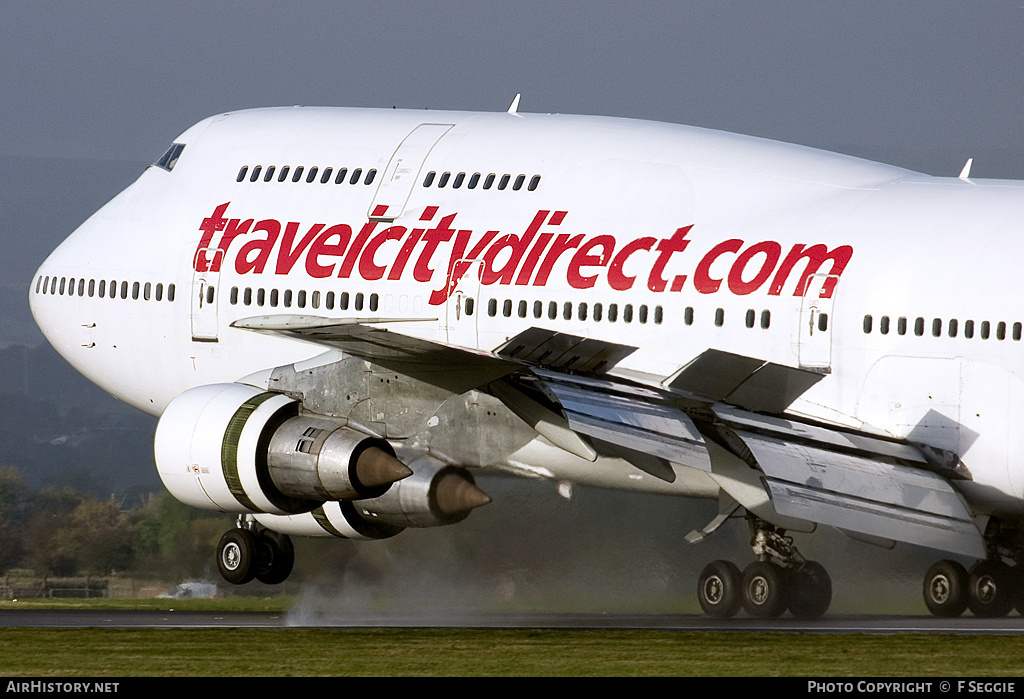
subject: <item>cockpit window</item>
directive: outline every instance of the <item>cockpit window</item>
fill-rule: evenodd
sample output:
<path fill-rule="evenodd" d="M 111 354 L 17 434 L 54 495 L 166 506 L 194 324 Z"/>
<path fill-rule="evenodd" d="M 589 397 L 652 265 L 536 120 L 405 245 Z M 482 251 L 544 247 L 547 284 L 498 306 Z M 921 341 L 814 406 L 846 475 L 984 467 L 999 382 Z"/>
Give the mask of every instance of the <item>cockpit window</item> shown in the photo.
<path fill-rule="evenodd" d="M 155 164 L 157 166 L 168 171 L 172 170 L 177 162 L 185 146 L 184 144 L 173 143 Z"/>

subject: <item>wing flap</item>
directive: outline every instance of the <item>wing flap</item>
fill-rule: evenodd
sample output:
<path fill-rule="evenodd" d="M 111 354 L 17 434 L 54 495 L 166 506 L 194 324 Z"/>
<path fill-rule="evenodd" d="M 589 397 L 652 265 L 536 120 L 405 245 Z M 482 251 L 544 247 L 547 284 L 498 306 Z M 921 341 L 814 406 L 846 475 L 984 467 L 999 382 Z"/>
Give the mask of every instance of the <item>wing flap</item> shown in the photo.
<path fill-rule="evenodd" d="M 868 535 L 892 539 L 978 557 L 986 555 L 983 539 L 961 497 L 946 479 L 935 473 L 871 457 L 828 450 L 811 445 L 788 442 L 758 434 L 736 431 L 737 435 L 750 451 L 765 476 L 764 480 L 774 507 L 782 515 L 809 520 Z"/>
<path fill-rule="evenodd" d="M 572 429 L 588 436 L 635 451 L 701 470 L 710 471 L 711 465 L 703 437 L 694 422 L 680 409 L 671 405 L 640 401 L 633 397 L 605 393 L 581 386 L 549 381 L 547 387 L 559 402 Z"/>

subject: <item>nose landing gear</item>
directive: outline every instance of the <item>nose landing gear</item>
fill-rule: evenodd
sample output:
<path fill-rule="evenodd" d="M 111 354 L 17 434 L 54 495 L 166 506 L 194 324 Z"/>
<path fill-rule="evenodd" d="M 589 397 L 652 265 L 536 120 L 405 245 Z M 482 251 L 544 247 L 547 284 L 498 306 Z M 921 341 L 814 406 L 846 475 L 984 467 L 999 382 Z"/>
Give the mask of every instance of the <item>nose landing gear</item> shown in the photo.
<path fill-rule="evenodd" d="M 278 584 L 284 581 L 291 573 L 294 563 L 294 549 L 289 536 L 266 529 L 255 529 L 255 523 L 243 516 L 239 518 L 239 526 L 225 533 L 218 544 L 216 556 L 219 571 L 227 582 L 238 585 L 247 583 L 255 579 L 266 584 Z"/>

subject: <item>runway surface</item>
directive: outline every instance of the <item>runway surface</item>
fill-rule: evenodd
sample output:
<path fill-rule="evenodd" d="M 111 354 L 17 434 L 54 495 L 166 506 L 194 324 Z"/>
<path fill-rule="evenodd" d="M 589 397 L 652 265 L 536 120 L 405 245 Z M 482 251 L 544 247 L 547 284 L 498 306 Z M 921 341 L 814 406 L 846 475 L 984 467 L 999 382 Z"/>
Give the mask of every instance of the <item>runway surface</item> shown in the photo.
<path fill-rule="evenodd" d="M 727 620 L 717 620 L 695 615 L 588 614 L 584 615 L 530 614 L 403 615 L 395 614 L 382 615 L 294 612 L 128 611 L 111 610 L 1 610 L 0 627 L 69 628 L 366 628 L 396 627 L 598 629 L 643 629 L 675 631 L 840 633 L 894 634 L 901 633 L 999 634 L 1010 635 L 1024 634 L 1024 618 L 1013 616 L 1000 619 L 982 619 L 966 616 L 955 619 L 938 619 L 928 616 L 827 616 L 819 620 L 807 621 L 793 619 L 761 620 L 740 616 Z"/>

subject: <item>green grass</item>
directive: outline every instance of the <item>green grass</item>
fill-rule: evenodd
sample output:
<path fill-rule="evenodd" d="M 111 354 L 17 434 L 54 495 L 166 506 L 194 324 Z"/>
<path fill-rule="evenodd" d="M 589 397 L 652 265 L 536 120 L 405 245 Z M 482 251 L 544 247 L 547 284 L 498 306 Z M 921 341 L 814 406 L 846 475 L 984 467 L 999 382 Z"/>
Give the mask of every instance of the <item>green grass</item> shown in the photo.
<path fill-rule="evenodd" d="M 427 629 L 146 629 L 26 629 L 0 628 L 0 676 L 64 677 L 217 676 L 824 676 L 1021 676 L 1024 638 L 1016 636 L 727 633 L 646 631 Z"/>
<path fill-rule="evenodd" d="M 231 596 L 229 597 L 173 599 L 169 598 L 106 598 L 86 599 L 64 598 L 34 598 L 14 600 L 0 600 L 0 611 L 11 609 L 70 609 L 165 611 L 169 610 L 190 611 L 286 612 L 293 606 L 294 598 L 287 596 L 278 596 L 265 598 L 252 596 Z"/>

